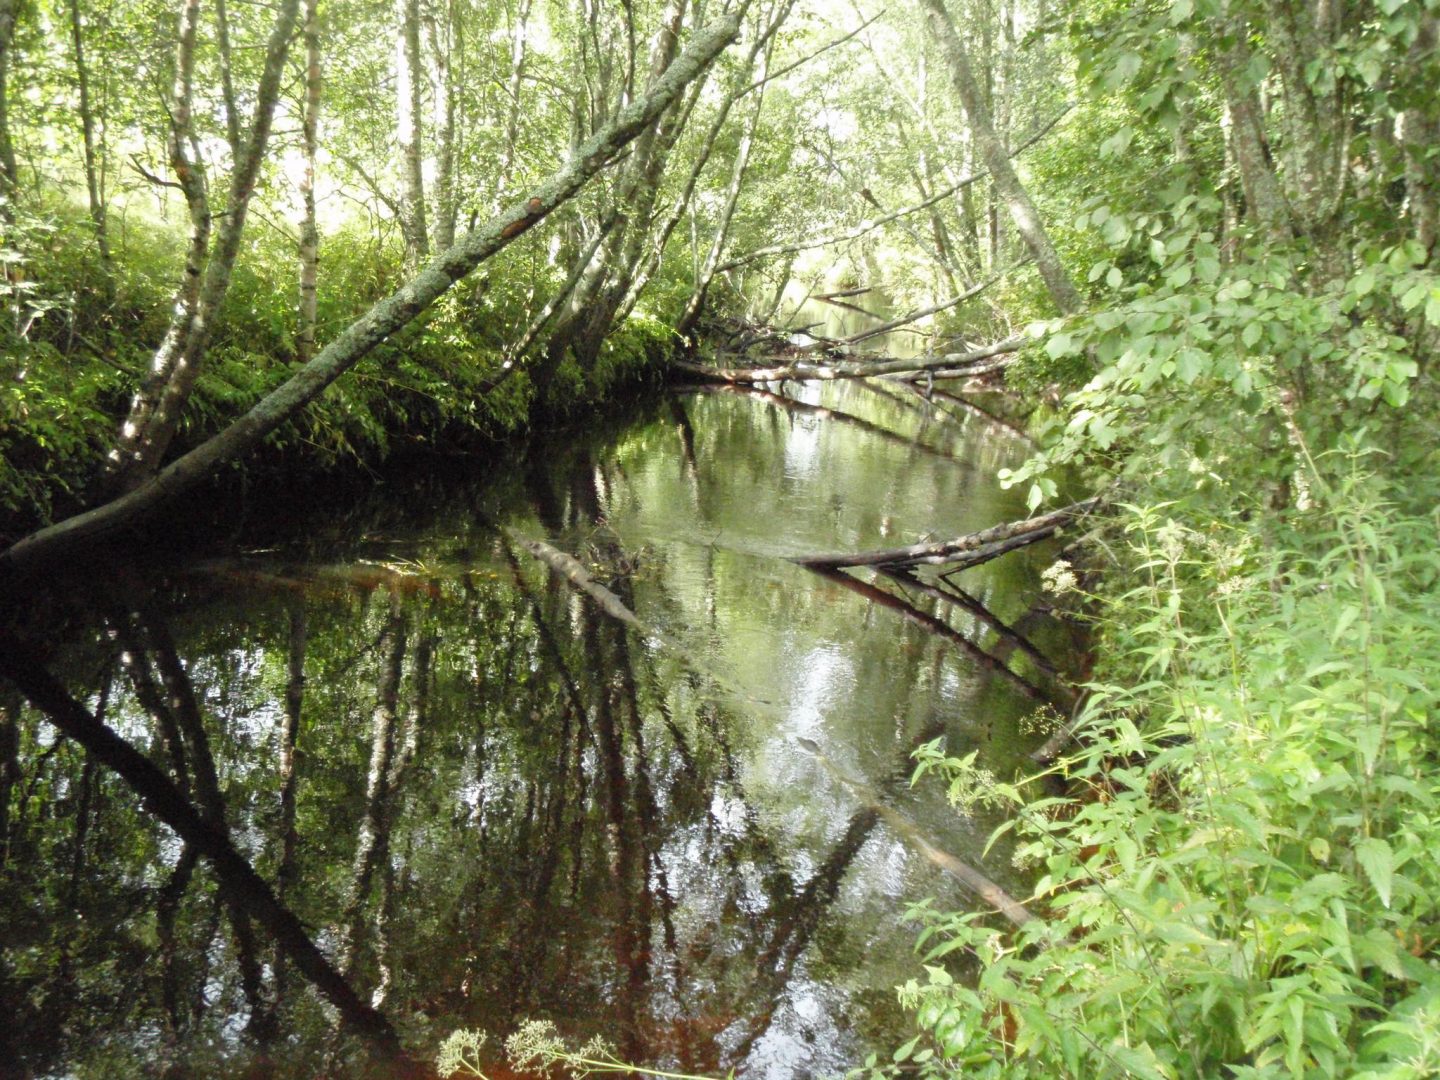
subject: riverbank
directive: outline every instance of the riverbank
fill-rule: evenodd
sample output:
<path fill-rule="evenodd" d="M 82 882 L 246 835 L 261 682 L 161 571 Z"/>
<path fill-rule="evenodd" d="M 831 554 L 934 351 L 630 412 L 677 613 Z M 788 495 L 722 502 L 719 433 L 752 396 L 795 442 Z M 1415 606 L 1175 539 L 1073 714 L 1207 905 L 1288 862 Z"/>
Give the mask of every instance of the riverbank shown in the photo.
<path fill-rule="evenodd" d="M 587 368 L 566 355 L 541 385 L 522 364 L 507 357 L 502 344 L 525 311 L 523 291 L 503 281 L 504 268 L 462 285 L 424 317 L 381 345 L 315 403 L 230 470 L 248 483 L 293 482 L 365 471 L 400 453 L 488 449 L 524 436 L 529 430 L 571 422 L 629 392 L 661 382 L 678 340 L 664 320 L 637 311 L 607 334 Z M 102 490 L 104 467 L 133 394 L 162 336 L 176 238 L 137 229 L 125 234 L 128 256 L 119 291 L 107 299 L 97 268 L 66 244 L 33 244 L 24 268 L 33 286 L 26 301 L 37 314 L 4 354 L 0 403 L 0 544 L 92 506 Z M 294 373 L 296 367 L 292 296 L 272 286 L 284 255 L 271 240 L 241 264 L 174 449 L 177 454 L 203 443 Z M 374 260 L 336 261 L 320 310 L 320 325 L 343 327 L 398 284 L 395 267 Z"/>
<path fill-rule="evenodd" d="M 1440 1068 L 1440 904 L 1440 788 L 1434 723 L 1440 703 L 1440 626 L 1434 618 L 1440 581 L 1434 472 L 1413 470 L 1403 443 L 1392 457 L 1363 435 L 1270 483 L 1254 483 L 1266 464 L 1234 442 L 1228 460 L 1203 474 L 1159 468 L 1131 481 L 1087 546 L 1046 572 L 1047 587 L 1090 626 L 1097 661 L 1071 736 L 1022 783 L 995 783 L 961 759 L 932 751 L 923 768 L 942 777 L 957 804 L 1003 807 L 1015 817 L 1001 832 L 1017 841 L 1016 858 L 1038 876 L 1029 904 L 1042 918 L 1013 932 L 997 930 L 982 913 L 916 908 L 929 976 L 910 982 L 903 997 L 917 1008 L 921 1034 L 899 1057 L 928 1053 L 968 1076 L 1047 1077 L 1072 1071 L 1077 1058 L 1095 1063 L 1096 1075 L 1421 1076 Z M 953 979 L 942 960 L 958 954 L 979 958 L 975 982 Z"/>

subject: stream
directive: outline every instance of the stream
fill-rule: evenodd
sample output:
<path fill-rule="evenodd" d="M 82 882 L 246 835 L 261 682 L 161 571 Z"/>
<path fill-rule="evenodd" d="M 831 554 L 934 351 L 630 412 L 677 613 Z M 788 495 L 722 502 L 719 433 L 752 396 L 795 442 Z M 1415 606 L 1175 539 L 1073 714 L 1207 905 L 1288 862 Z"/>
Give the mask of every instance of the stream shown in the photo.
<path fill-rule="evenodd" d="M 921 972 L 905 907 L 928 896 L 953 909 L 982 907 L 946 863 L 960 859 L 1022 898 L 1027 887 L 1003 847 L 982 853 L 994 819 L 957 813 L 935 779 L 910 788 L 911 752 L 933 739 L 1005 776 L 1045 737 L 1028 722 L 1046 685 L 1034 662 L 973 613 L 913 591 L 914 617 L 873 593 L 908 596 L 895 582 L 858 572 L 859 589 L 794 565 L 790 557 L 947 538 L 1026 515 L 1022 493 L 1000 491 L 995 471 L 1022 462 L 1030 445 L 976 402 L 920 398 L 899 385 L 830 384 L 670 393 L 620 420 L 535 441 L 525 452 L 384 470 L 359 498 L 337 491 L 261 506 L 199 554 L 105 572 L 102 584 L 41 603 L 44 664 L 77 700 L 177 781 L 299 918 L 312 940 L 421 1061 L 456 1027 L 486 1030 L 492 1049 L 525 1018 L 549 1018 L 577 1042 L 600 1033 L 624 1059 L 693 1072 L 784 1080 L 835 1074 L 910 1037 L 894 987 Z M 23 1076 L 88 1076 L 349 1075 L 380 1072 L 364 1039 L 336 1035 L 338 1015 L 200 860 L 125 785 L 0 684 L 6 746 L 0 914 L 0 1056 Z M 1070 629 L 1047 616 L 1038 580 L 1055 547 L 1047 543 L 963 572 L 963 589 L 1063 668 L 1075 648 Z M 634 617 L 617 618 L 531 553 L 530 540 L 567 552 Z"/>

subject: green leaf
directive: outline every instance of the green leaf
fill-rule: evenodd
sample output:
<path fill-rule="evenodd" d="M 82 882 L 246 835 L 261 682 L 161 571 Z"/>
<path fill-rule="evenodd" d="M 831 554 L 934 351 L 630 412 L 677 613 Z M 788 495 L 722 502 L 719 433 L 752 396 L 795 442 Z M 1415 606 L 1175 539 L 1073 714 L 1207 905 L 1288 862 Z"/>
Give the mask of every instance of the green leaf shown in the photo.
<path fill-rule="evenodd" d="M 1367 837 L 1357 841 L 1353 846 L 1357 860 L 1366 873 L 1385 907 L 1390 908 L 1394 865 L 1394 856 L 1389 844 L 1383 839 L 1376 837 Z"/>
<path fill-rule="evenodd" d="M 1202 351 L 1193 347 L 1187 347 L 1180 350 L 1175 359 L 1177 373 L 1183 382 L 1187 384 L 1193 384 L 1206 367 L 1208 362 L 1208 356 Z"/>
<path fill-rule="evenodd" d="M 1120 270 L 1116 267 L 1112 266 L 1107 273 L 1106 278 L 1107 285 L 1111 288 L 1119 288 L 1123 283 L 1123 276 Z"/>
<path fill-rule="evenodd" d="M 1070 335 L 1066 333 L 1059 333 L 1052 336 L 1047 342 L 1045 348 L 1047 355 L 1052 359 L 1058 359 L 1075 351 L 1073 341 Z"/>

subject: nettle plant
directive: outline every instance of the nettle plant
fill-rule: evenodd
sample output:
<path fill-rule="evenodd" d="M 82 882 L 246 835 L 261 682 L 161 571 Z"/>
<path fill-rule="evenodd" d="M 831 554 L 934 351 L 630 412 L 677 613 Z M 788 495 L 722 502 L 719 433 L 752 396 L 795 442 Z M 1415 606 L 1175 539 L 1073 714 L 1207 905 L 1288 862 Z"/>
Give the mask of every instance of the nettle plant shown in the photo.
<path fill-rule="evenodd" d="M 1366 452 L 1351 445 L 1341 477 L 1317 494 L 1320 506 L 1272 536 L 1249 524 L 1181 525 L 1166 507 L 1126 507 L 1129 577 L 1095 598 L 1109 677 L 1090 687 L 1074 753 L 1051 770 L 1067 794 L 1036 799 L 1045 782 L 988 785 L 985 797 L 1010 803 L 1017 856 L 1037 873 L 1033 902 L 1048 915 L 1014 932 L 997 930 L 983 915 L 915 906 L 928 978 L 901 991 L 917 1012 L 920 1033 L 885 1068 L 976 1076 L 1353 1076 L 1405 1078 L 1440 1074 L 1440 768 L 1433 723 L 1440 689 L 1440 630 L 1433 613 L 1440 566 L 1435 516 L 1404 515 L 1382 498 Z M 920 768 L 946 777 L 957 804 L 975 799 L 973 771 L 931 747 Z"/>

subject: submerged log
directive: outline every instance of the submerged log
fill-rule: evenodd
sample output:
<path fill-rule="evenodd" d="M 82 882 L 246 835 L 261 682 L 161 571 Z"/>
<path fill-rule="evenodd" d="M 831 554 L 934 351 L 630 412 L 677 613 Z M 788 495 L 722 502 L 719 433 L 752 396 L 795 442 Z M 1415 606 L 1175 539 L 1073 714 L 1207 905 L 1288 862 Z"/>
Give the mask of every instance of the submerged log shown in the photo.
<path fill-rule="evenodd" d="M 791 560 L 809 568 L 826 569 L 862 566 L 896 568 L 920 565 L 976 565 L 1005 552 L 1037 542 L 1050 536 L 1071 519 L 1087 513 L 1098 505 L 1099 500 L 1091 498 L 1043 515 L 1002 524 L 946 541 L 858 553 L 839 553 L 797 557 Z"/>
<path fill-rule="evenodd" d="M 1001 914 L 1017 928 L 1037 920 L 1034 914 L 979 870 L 929 842 L 919 826 L 907 815 L 885 802 L 865 782 L 853 777 L 830 760 L 818 743 L 805 737 L 797 737 L 796 742 L 815 757 L 830 774 L 857 795 L 868 810 L 878 815 L 891 829 L 928 859 Z"/>
<path fill-rule="evenodd" d="M 511 529 L 505 529 L 506 534 L 516 543 L 538 560 L 590 597 L 607 614 L 618 621 L 642 631 L 649 629 L 613 591 L 593 579 L 583 565 L 576 558 L 541 541 L 530 539 Z"/>

